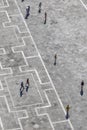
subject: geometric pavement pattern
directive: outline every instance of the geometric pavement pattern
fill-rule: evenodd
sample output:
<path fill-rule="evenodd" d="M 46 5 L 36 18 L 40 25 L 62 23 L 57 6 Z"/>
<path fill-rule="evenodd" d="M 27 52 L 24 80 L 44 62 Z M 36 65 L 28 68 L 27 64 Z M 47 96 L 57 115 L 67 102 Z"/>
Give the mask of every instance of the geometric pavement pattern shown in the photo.
<path fill-rule="evenodd" d="M 58 95 L 51 79 L 49 75 L 38 50 L 29 30 L 25 21 L 22 15 L 19 7 L 16 0 L 1 0 L 0 3 L 0 42 L 1 40 L 0 47 L 0 130 L 6 130 L 10 129 L 15 130 L 19 129 L 20 130 L 32 130 L 36 129 L 41 130 L 72 130 L 74 129 L 69 118 L 67 121 L 65 118 L 65 110 L 61 101 Z M 20 98 L 19 92 L 21 80 L 25 83 L 27 78 L 31 79 L 30 80 L 30 86 L 28 94 L 24 93 L 23 97 Z"/>

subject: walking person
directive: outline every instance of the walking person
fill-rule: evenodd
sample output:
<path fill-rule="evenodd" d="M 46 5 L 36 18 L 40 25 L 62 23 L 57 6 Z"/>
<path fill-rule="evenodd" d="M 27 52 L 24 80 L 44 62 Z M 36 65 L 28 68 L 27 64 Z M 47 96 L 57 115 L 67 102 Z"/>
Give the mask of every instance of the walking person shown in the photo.
<path fill-rule="evenodd" d="M 27 93 L 29 88 L 30 82 L 29 84 L 29 79 L 27 79 L 26 83 L 25 87 L 26 85 L 26 91 Z"/>
<path fill-rule="evenodd" d="M 81 86 L 84 86 L 84 81 L 82 79 Z"/>
<path fill-rule="evenodd" d="M 21 82 L 20 93 L 20 97 L 22 97 L 24 89 L 24 84 L 25 83 Z"/>
<path fill-rule="evenodd" d="M 57 55 L 56 53 L 54 56 L 54 65 L 56 65 Z"/>
<path fill-rule="evenodd" d="M 27 19 L 29 17 L 30 13 L 30 6 L 27 6 L 26 10 L 26 14 L 25 19 Z"/>
<path fill-rule="evenodd" d="M 83 95 L 83 91 L 84 81 L 82 80 L 81 84 L 81 88 L 80 95 L 82 96 Z"/>
<path fill-rule="evenodd" d="M 46 24 L 47 20 L 47 13 L 45 11 L 45 17 L 44 24 Z"/>
<path fill-rule="evenodd" d="M 23 89 L 20 88 L 20 97 L 22 97 L 23 93 Z"/>
<path fill-rule="evenodd" d="M 24 90 L 24 84 L 25 83 L 21 82 L 21 88 L 19 89 Z"/>
<path fill-rule="evenodd" d="M 21 88 L 19 88 L 24 90 L 24 84 L 25 83 L 21 82 Z"/>
<path fill-rule="evenodd" d="M 38 14 L 39 13 L 41 13 L 41 9 L 42 3 L 40 1 L 39 6 Z"/>
<path fill-rule="evenodd" d="M 66 107 L 66 119 L 70 118 L 69 117 L 69 113 L 70 107 L 68 104 Z"/>

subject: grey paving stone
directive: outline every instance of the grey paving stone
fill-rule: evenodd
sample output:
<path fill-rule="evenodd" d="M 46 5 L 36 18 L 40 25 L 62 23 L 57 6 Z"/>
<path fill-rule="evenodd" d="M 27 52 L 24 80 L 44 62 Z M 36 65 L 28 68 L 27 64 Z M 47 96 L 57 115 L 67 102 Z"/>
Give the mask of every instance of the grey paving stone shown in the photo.
<path fill-rule="evenodd" d="M 24 130 L 29 130 L 27 129 L 34 130 L 32 129 L 44 130 L 42 129 L 48 130 L 52 130 L 52 128 L 49 123 L 47 116 L 44 115 L 43 117 L 36 117 L 32 118 L 29 120 L 27 119 L 24 123 L 22 120 L 22 125 Z M 38 127 L 37 128 L 37 126 L 38 126 Z"/>
<path fill-rule="evenodd" d="M 9 15 L 15 15 L 19 13 L 18 9 L 15 3 L 16 2 L 12 0 L 8 0 L 8 7 L 6 9 Z"/>
<path fill-rule="evenodd" d="M 25 37 L 23 38 L 25 45 L 24 46 L 16 47 L 14 49 L 15 52 L 19 51 L 23 51 L 25 56 L 25 57 L 34 56 L 38 56 L 38 54 L 35 47 L 32 42 L 31 38 L 29 37 Z"/>
<path fill-rule="evenodd" d="M 66 122 L 64 123 L 56 123 L 54 126 L 55 130 L 63 130 L 61 129 L 67 130 L 71 130 L 71 129 L 68 123 Z"/>
<path fill-rule="evenodd" d="M 35 67 L 40 77 L 42 83 L 47 82 L 49 82 L 49 79 L 43 65 L 41 62 L 40 58 L 36 57 L 34 58 L 27 58 L 27 61 L 29 66 L 27 66 L 21 67 L 22 71 L 28 71 L 34 69 Z"/>
<path fill-rule="evenodd" d="M 0 102 L 2 109 L 2 111 L 0 111 L 0 115 L 3 125 L 4 128 L 7 129 L 18 128 L 19 126 L 16 116 L 16 113 L 9 113 L 5 99 L 2 97 L 0 97 L 0 100 L 1 104 Z"/>
<path fill-rule="evenodd" d="M 52 122 L 57 122 L 58 121 L 65 120 L 65 118 L 62 108 L 60 107 L 60 103 L 59 103 L 54 91 L 52 90 L 47 90 L 46 93 L 51 104 L 51 106 L 49 106 L 45 108 L 46 107 L 38 109 L 37 109 L 39 114 L 41 114 L 48 113 L 50 118 Z M 54 98 L 53 99 L 53 97 L 54 97 Z"/>

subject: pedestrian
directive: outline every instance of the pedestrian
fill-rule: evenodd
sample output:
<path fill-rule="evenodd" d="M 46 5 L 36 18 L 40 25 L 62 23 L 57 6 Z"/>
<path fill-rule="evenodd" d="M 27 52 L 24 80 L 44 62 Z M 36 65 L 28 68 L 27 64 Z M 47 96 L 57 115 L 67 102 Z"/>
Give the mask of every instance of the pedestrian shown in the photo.
<path fill-rule="evenodd" d="M 83 86 L 81 86 L 80 96 L 81 95 L 82 97 L 83 93 Z"/>
<path fill-rule="evenodd" d="M 80 95 L 82 96 L 83 95 L 83 91 L 84 81 L 82 80 L 81 84 L 81 88 Z"/>
<path fill-rule="evenodd" d="M 69 113 L 70 107 L 68 104 L 66 107 L 66 119 L 70 118 L 69 117 Z"/>
<path fill-rule="evenodd" d="M 23 94 L 23 90 L 20 89 L 20 96 L 21 98 Z"/>
<path fill-rule="evenodd" d="M 26 92 L 28 92 L 29 87 L 30 83 L 29 84 L 29 79 L 27 77 L 26 86 L 25 84 L 26 88 Z"/>
<path fill-rule="evenodd" d="M 41 13 L 41 9 L 42 3 L 40 1 L 39 6 L 38 14 L 39 13 Z"/>
<path fill-rule="evenodd" d="M 29 79 L 28 77 L 26 82 L 29 86 L 30 84 Z"/>
<path fill-rule="evenodd" d="M 54 65 L 56 65 L 57 55 L 56 53 L 54 56 Z"/>
<path fill-rule="evenodd" d="M 28 92 L 29 86 L 30 85 L 26 84 L 26 92 Z"/>
<path fill-rule="evenodd" d="M 47 20 L 47 13 L 45 11 L 45 17 L 44 24 L 46 24 Z"/>
<path fill-rule="evenodd" d="M 21 0 L 22 3 L 24 0 Z"/>
<path fill-rule="evenodd" d="M 24 90 L 24 84 L 25 83 L 21 82 L 21 88 L 19 89 Z"/>
<path fill-rule="evenodd" d="M 26 10 L 26 14 L 25 19 L 27 19 L 29 17 L 30 13 L 30 6 L 27 6 Z"/>
<path fill-rule="evenodd" d="M 84 81 L 82 79 L 81 86 L 84 86 Z"/>

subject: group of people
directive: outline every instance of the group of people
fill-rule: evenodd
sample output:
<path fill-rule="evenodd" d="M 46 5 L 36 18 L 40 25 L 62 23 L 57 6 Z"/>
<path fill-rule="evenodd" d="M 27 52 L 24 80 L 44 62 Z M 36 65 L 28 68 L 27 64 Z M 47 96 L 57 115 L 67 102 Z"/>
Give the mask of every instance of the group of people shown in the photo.
<path fill-rule="evenodd" d="M 27 79 L 25 86 L 25 88 L 23 82 L 21 82 L 20 94 L 20 98 L 23 94 L 23 92 L 26 87 L 26 92 L 28 92 L 29 86 L 29 79 Z M 30 14 L 30 6 L 27 6 L 26 11 L 25 19 L 29 19 L 28 18 Z M 69 117 L 69 111 L 71 107 L 68 105 L 66 107 L 66 119 L 70 118 Z M 80 95 L 82 96 L 83 95 L 83 91 L 84 81 L 82 80 L 81 84 L 81 88 Z M 40 2 L 39 4 L 38 13 L 41 13 L 42 7 L 42 3 Z M 47 14 L 45 11 L 44 16 L 44 24 L 46 24 L 47 20 Z M 57 54 L 55 54 L 54 57 L 54 65 L 56 65 L 57 58 Z M 24 2 L 24 0 L 20 0 L 23 2 Z"/>
<path fill-rule="evenodd" d="M 27 93 L 30 85 L 28 77 L 25 84 L 25 87 L 24 84 L 25 83 L 21 82 L 20 93 L 20 97 L 22 97 L 24 90 L 25 89 Z"/>
<path fill-rule="evenodd" d="M 28 18 L 30 14 L 30 6 L 27 6 L 26 11 L 25 19 L 29 19 Z M 42 3 L 40 1 L 38 9 L 38 13 L 41 13 L 42 7 Z M 44 16 L 44 24 L 46 24 L 47 20 L 47 13 L 45 11 Z M 24 0 L 21 1 L 24 2 Z"/>
<path fill-rule="evenodd" d="M 68 105 L 66 107 L 66 119 L 70 118 L 69 117 L 69 111 L 71 107 Z M 83 96 L 83 91 L 84 81 L 82 79 L 81 84 L 81 86 L 80 95 Z M 54 57 L 54 65 L 56 65 L 57 58 L 57 54 L 55 54 Z"/>
<path fill-rule="evenodd" d="M 70 118 L 69 117 L 69 111 L 71 107 L 68 105 L 66 107 L 66 119 Z M 82 79 L 81 84 L 81 88 L 80 95 L 82 96 L 83 95 L 83 91 L 84 81 Z"/>

